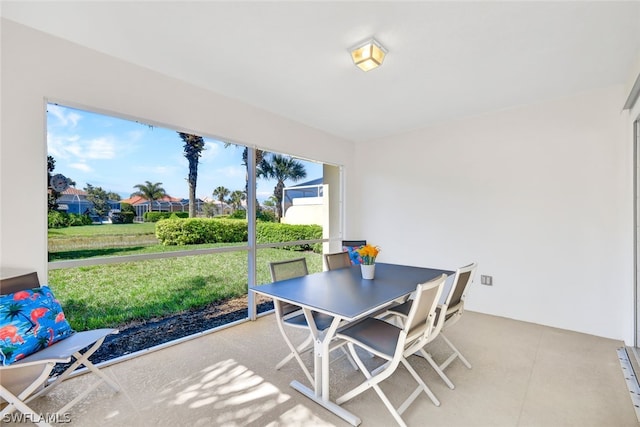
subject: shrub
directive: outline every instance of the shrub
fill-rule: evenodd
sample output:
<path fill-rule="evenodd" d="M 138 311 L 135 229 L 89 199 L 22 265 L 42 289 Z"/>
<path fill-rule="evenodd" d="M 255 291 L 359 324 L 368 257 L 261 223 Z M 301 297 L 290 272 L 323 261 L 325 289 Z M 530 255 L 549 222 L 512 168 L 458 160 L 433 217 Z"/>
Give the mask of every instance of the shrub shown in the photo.
<path fill-rule="evenodd" d="M 156 225 L 156 236 L 163 245 L 183 245 L 209 243 L 230 243 L 247 241 L 248 237 L 247 220 L 216 218 L 203 218 L 169 219 L 158 221 Z M 296 225 L 265 222 L 257 222 L 257 243 L 271 243 L 303 240 L 322 239 L 322 227 L 317 225 Z M 312 250 L 318 253 L 322 253 L 322 243 L 286 246 L 281 249 L 289 250 Z"/>
<path fill-rule="evenodd" d="M 226 243 L 247 241 L 248 235 L 247 222 L 242 220 L 210 218 L 189 218 L 185 219 L 174 219 L 158 221 L 156 225 L 156 236 L 163 245 L 182 245 L 208 243 Z"/>
<path fill-rule="evenodd" d="M 277 220 L 274 212 L 270 211 L 263 210 L 257 213 L 257 219 L 264 222 L 277 222 Z"/>
<path fill-rule="evenodd" d="M 85 215 L 77 214 L 71 213 L 73 214 L 68 214 L 69 222 L 69 226 L 79 226 L 90 225 L 92 224 L 92 220 L 89 215 Z"/>
<path fill-rule="evenodd" d="M 53 211 L 48 212 L 48 228 L 63 228 L 69 226 L 69 215 L 65 212 Z"/>
<path fill-rule="evenodd" d="M 300 240 L 322 239 L 322 227 L 318 225 L 300 225 L 286 224 L 267 222 L 258 222 L 256 230 L 256 237 L 257 243 L 264 243 L 283 242 Z M 286 246 L 282 249 L 293 250 L 314 250 L 314 252 L 322 252 L 322 244 L 301 244 L 303 245 Z"/>
<path fill-rule="evenodd" d="M 174 216 L 180 218 L 188 218 L 189 216 L 188 212 L 155 212 L 145 212 L 143 216 L 145 222 L 157 222 L 162 219 L 168 219 Z"/>
<path fill-rule="evenodd" d="M 228 215 L 228 218 L 233 219 L 246 219 L 246 211 L 242 209 L 239 209 Z"/>
<path fill-rule="evenodd" d="M 111 218 L 112 225 L 113 224 L 131 224 L 134 222 L 135 214 L 134 212 L 124 212 L 120 211 L 122 212 L 116 212 L 112 213 Z"/>
<path fill-rule="evenodd" d="M 257 220 L 265 222 L 276 222 L 275 212 L 262 210 L 257 213 Z M 239 209 L 234 212 L 227 217 L 237 219 L 246 219 L 246 211 L 242 209 Z"/>
<path fill-rule="evenodd" d="M 123 213 L 129 212 L 134 214 L 135 216 L 135 209 L 132 204 L 122 202 L 121 204 L 120 202 L 120 212 Z"/>

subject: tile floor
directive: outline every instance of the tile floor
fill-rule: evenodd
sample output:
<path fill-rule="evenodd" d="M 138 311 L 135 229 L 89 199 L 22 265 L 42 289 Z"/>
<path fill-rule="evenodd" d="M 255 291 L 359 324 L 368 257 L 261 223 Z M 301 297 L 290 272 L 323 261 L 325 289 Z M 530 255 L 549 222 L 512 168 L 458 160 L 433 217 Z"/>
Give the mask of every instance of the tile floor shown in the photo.
<path fill-rule="evenodd" d="M 436 408 L 425 395 L 420 396 L 402 416 L 409 426 L 640 426 L 624 380 L 616 351 L 623 342 L 471 312 L 467 313 L 447 334 L 474 366 L 470 371 L 457 360 L 446 371 L 456 386 L 454 391 L 446 387 L 423 359 L 417 359 L 412 363 L 440 400 L 442 405 Z M 273 367 L 286 353 L 272 314 L 253 322 L 248 322 L 104 368 L 123 388 L 116 395 L 104 384 L 71 410 L 71 426 L 347 426 L 345 422 L 304 397 L 289 386 L 291 380 L 304 378 L 294 361 L 277 371 Z M 395 422 L 371 389 L 343 405 L 361 418 L 363 426 L 392 426 Z M 85 387 L 95 379 L 88 375 L 82 375 L 69 380 L 48 396 L 39 399 L 31 404 L 39 413 L 47 413 L 68 400 L 77 389 Z M 331 364 L 333 398 L 362 381 L 362 377 L 344 359 Z M 415 387 L 404 367 L 399 367 L 397 373 L 381 385 L 395 403 L 402 401 Z M 442 356 L 441 343 L 437 339 L 430 348 L 435 358 Z"/>

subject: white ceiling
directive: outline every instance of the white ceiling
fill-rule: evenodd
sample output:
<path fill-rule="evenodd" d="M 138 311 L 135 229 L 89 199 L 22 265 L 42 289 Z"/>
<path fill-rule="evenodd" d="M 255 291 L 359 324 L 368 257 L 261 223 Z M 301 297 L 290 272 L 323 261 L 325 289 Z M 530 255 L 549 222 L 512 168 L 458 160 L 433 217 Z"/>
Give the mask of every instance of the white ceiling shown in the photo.
<path fill-rule="evenodd" d="M 395 134 L 430 124 L 569 95 L 626 82 L 640 53 L 640 2 L 411 2 L 301 1 L 297 2 L 143 1 L 115 2 L 93 1 L 1 1 L 1 16 L 259 107 L 355 142 Z M 353 66 L 347 48 L 373 35 L 390 51 L 382 67 L 366 74 Z"/>

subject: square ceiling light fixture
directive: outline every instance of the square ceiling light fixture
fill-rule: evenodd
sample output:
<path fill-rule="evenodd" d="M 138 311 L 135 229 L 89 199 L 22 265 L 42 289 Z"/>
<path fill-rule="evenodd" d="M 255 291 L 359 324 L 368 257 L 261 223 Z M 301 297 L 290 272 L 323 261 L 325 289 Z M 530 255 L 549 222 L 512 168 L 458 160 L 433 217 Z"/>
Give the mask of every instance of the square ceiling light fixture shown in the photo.
<path fill-rule="evenodd" d="M 365 72 L 381 66 L 388 51 L 376 40 L 372 38 L 350 49 L 351 55 L 355 65 Z"/>

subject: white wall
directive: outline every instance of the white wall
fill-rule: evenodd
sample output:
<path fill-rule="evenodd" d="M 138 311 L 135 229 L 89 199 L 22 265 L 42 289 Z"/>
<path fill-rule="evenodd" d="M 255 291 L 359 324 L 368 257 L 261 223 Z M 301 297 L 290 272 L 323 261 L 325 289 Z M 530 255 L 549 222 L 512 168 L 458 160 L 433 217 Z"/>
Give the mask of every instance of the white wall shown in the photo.
<path fill-rule="evenodd" d="M 47 99 L 73 106 L 140 119 L 146 122 L 233 141 L 334 164 L 349 165 L 353 150 L 352 143 L 255 108 L 96 52 L 44 34 L 7 20 L 1 19 L 1 78 L 0 211 L 0 267 L 36 269 L 42 279 L 47 277 L 46 176 L 46 125 L 45 104 Z"/>
<path fill-rule="evenodd" d="M 415 265 L 455 268 L 476 260 L 479 264 L 478 274 L 493 275 L 494 287 L 480 286 L 479 275 L 469 295 L 468 309 L 633 342 L 632 142 L 626 138 L 627 120 L 621 110 L 627 95 L 621 87 L 612 87 L 583 95 L 462 120 L 360 145 L 355 149 L 360 187 L 350 215 L 362 236 L 382 247 L 380 261 L 403 262 Z"/>
<path fill-rule="evenodd" d="M 479 273 L 494 275 L 494 287 L 474 285 L 469 300 L 470 309 L 633 342 L 632 269 L 632 145 L 625 130 L 629 119 L 619 112 L 627 95 L 622 88 L 611 88 L 571 98 L 450 123 L 394 137 L 362 144 L 354 149 L 352 143 L 156 73 L 43 34 L 3 19 L 1 26 L 0 266 L 31 268 L 46 278 L 46 176 L 45 99 L 109 113 L 118 113 L 149 122 L 332 163 L 345 165 L 347 238 L 365 238 L 384 247 L 379 260 L 451 268 L 473 261 L 480 262 Z"/>

